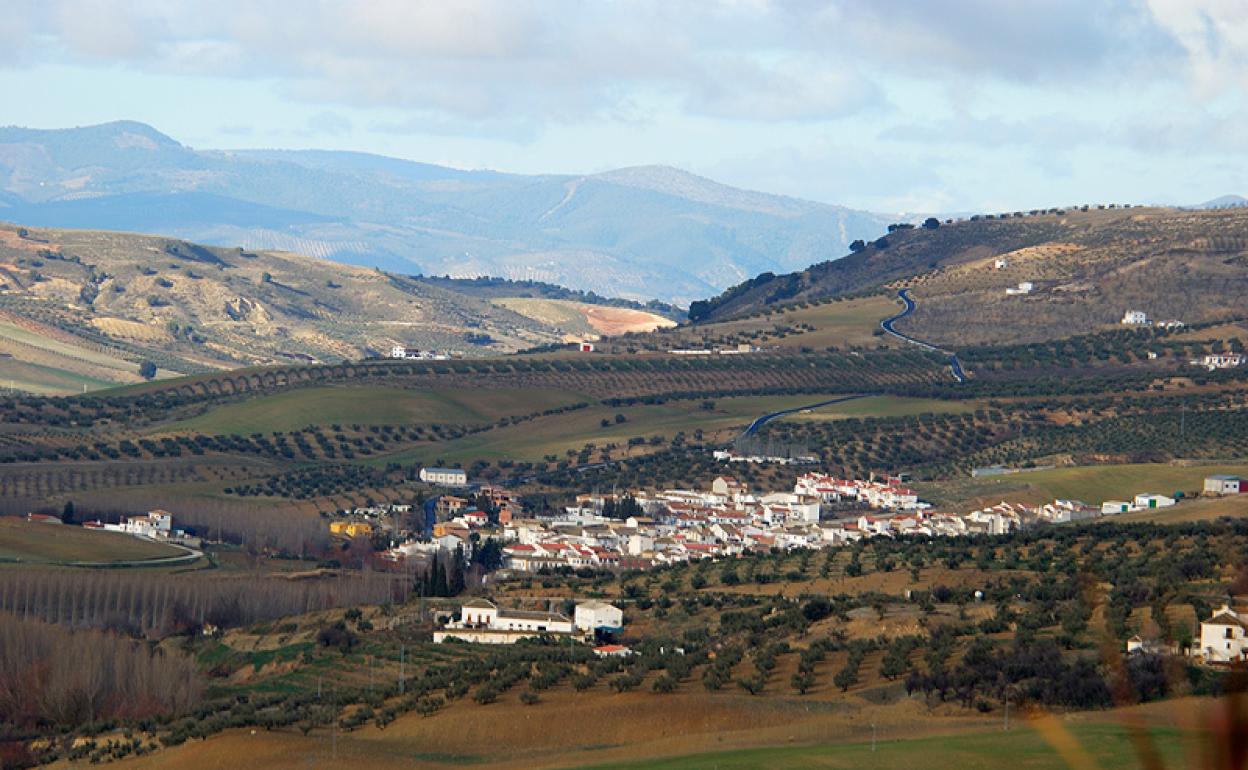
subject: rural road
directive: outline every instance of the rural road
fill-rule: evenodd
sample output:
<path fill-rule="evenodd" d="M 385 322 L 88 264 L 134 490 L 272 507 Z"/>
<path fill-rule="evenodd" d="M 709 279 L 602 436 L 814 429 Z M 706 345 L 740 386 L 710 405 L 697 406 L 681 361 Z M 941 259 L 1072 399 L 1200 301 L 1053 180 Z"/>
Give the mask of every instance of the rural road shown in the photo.
<path fill-rule="evenodd" d="M 873 393 L 866 393 L 840 397 L 808 405 L 800 406 L 763 415 L 757 418 L 743 431 L 738 440 L 746 438 L 754 434 L 758 429 L 771 420 L 808 409 L 814 409 L 871 396 L 880 395 Z"/>
<path fill-rule="evenodd" d="M 94 568 L 125 568 L 163 566 L 171 566 L 186 563 L 192 563 L 202 557 L 203 553 L 199 550 L 175 543 L 161 543 L 165 545 L 183 550 L 184 553 L 174 556 L 143 560 L 112 562 L 68 562 L 67 566 Z M 151 542 L 162 542 L 160 541 L 148 540 Z"/>
<path fill-rule="evenodd" d="M 905 304 L 905 308 L 902 312 L 881 321 L 880 326 L 886 332 L 899 339 L 922 348 L 948 355 L 953 377 L 960 383 L 965 381 L 965 375 L 956 354 L 902 333 L 895 330 L 894 323 L 912 314 L 916 306 L 915 302 L 908 294 L 908 289 L 898 289 L 898 295 Z"/>

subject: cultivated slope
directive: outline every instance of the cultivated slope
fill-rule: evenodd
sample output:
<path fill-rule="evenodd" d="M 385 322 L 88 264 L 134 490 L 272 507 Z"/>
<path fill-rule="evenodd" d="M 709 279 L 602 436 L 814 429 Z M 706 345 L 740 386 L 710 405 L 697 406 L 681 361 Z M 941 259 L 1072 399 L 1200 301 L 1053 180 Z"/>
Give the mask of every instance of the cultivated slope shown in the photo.
<path fill-rule="evenodd" d="M 506 352 L 560 340 L 581 331 L 595 314 L 625 314 L 639 324 L 667 321 L 638 309 L 608 308 L 560 299 L 570 323 L 514 312 L 503 301 L 465 295 L 424 281 L 289 253 L 207 247 L 169 238 L 108 232 L 57 230 L 4 226 L 0 228 L 0 383 L 35 392 L 66 393 L 139 380 L 139 363 L 151 360 L 165 373 L 182 373 L 272 363 L 350 360 L 387 352 L 394 343 L 469 355 Z"/>
<path fill-rule="evenodd" d="M 1058 338 L 1117 326 L 1126 310 L 1139 310 L 1156 320 L 1178 319 L 1190 324 L 1248 316 L 1248 211 L 1241 209 L 1206 211 L 1131 208 L 1083 211 L 1075 210 L 958 222 L 933 229 L 900 230 L 844 259 L 816 264 L 801 272 L 776 276 L 761 276 L 691 310 L 691 316 L 714 321 L 749 314 L 772 305 L 864 291 L 909 286 L 918 305 L 914 314 L 898 324 L 901 331 L 946 345 L 1007 343 Z M 1005 290 L 1024 281 L 1034 284 L 1029 295 L 1007 295 Z M 1005 268 L 995 268 L 998 257 L 1005 259 Z"/>

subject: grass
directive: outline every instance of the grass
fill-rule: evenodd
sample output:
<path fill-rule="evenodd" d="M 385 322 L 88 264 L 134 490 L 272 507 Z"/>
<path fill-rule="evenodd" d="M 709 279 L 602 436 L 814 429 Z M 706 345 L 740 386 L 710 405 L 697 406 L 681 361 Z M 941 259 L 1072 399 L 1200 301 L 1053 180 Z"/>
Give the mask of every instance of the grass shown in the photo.
<path fill-rule="evenodd" d="M 917 485 L 922 493 L 931 495 L 931 499 L 944 503 L 993 498 L 1035 504 L 1060 498 L 1077 499 L 1093 504 L 1115 499 L 1128 499 L 1139 493 L 1154 492 L 1168 495 L 1180 491 L 1199 494 L 1205 476 L 1221 473 L 1248 476 L 1248 465 L 1200 465 L 1184 466 L 1157 464 L 1124 464 L 1060 468 L 1016 474 Z"/>
<path fill-rule="evenodd" d="M 581 401 L 582 397 L 570 391 L 542 389 L 483 389 L 460 391 L 426 391 L 387 387 L 346 386 L 297 389 L 229 404 L 190 419 L 160 427 L 159 431 L 182 430 L 216 434 L 240 434 L 296 430 L 310 425 L 355 424 L 410 424 L 417 423 L 478 424 L 491 422 L 504 416 L 528 414 Z"/>
<path fill-rule="evenodd" d="M 183 552 L 164 545 L 143 540 L 119 533 L 92 531 L 78 527 L 35 522 L 13 517 L 0 518 L 0 561 L 18 561 L 28 564 L 60 564 L 76 562 L 111 563 L 148 560 L 176 556 Z"/>
<path fill-rule="evenodd" d="M 764 345 L 786 348 L 809 347 L 815 348 L 859 346 L 874 347 L 881 345 L 892 346 L 898 344 L 893 337 L 876 335 L 880 321 L 899 311 L 900 305 L 893 297 L 872 296 L 800 308 L 791 308 L 773 316 L 760 316 L 698 325 L 662 338 L 675 344 L 694 345 L 703 336 L 715 339 L 731 336 L 756 339 Z M 760 339 L 760 335 L 770 335 L 776 326 L 797 326 L 799 323 L 814 327 L 814 331 L 807 331 L 778 338 Z"/>
<path fill-rule="evenodd" d="M 0 359 L 0 387 L 7 389 L 14 389 L 38 395 L 51 396 L 81 394 L 85 389 L 91 391 L 112 388 L 116 383 L 103 379 L 83 375 L 59 368 L 13 358 Z"/>
<path fill-rule="evenodd" d="M 487 459 L 539 460 L 550 453 L 562 457 L 569 448 L 578 450 L 589 442 L 601 447 L 608 443 L 625 445 L 629 438 L 662 435 L 669 439 L 681 432 L 688 434 L 701 429 L 707 437 L 728 440 L 760 415 L 810 404 L 839 396 L 811 394 L 808 395 L 712 398 L 713 408 L 704 409 L 701 401 L 670 402 L 665 404 L 617 407 L 597 406 L 552 416 L 378 458 L 369 462 L 380 463 L 438 458 L 453 462 Z M 616 414 L 625 415 L 625 423 L 614 422 Z"/>
<path fill-rule="evenodd" d="M 1128 729 L 1118 723 L 1077 724 L 1068 730 L 1094 764 L 1069 764 L 1039 731 L 1026 727 L 1008 732 L 989 732 L 966 735 L 940 736 L 897 741 L 862 742 L 816 746 L 761 748 L 702 754 L 632 763 L 596 765 L 597 770 L 623 770 L 643 767 L 652 770 L 694 770 L 701 768 L 728 770 L 819 768 L 870 768 L 874 770 L 907 770 L 918 767 L 928 770 L 994 770 L 1006 766 L 1020 770 L 1091 770 L 1123 770 L 1142 766 L 1142 758 L 1135 752 Z M 1173 728 L 1150 728 L 1148 733 L 1167 768 L 1190 767 L 1185 763 L 1191 741 L 1198 734 Z"/>
<path fill-rule="evenodd" d="M 957 414 L 974 412 L 980 405 L 976 402 L 917 398 L 891 396 L 874 396 L 828 406 L 805 413 L 796 413 L 782 419 L 798 421 L 819 421 L 871 417 L 895 417 L 912 416 L 926 413 L 941 414 Z"/>

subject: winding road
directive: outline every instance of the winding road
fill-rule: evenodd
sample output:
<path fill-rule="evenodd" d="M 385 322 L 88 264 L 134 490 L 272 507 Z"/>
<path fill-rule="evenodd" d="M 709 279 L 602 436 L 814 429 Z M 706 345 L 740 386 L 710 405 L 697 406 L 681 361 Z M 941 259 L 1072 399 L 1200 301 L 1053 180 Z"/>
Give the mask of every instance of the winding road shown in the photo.
<path fill-rule="evenodd" d="M 898 296 L 905 304 L 905 308 L 902 312 L 881 321 L 880 326 L 887 333 L 901 340 L 925 349 L 944 354 L 948 356 L 953 377 L 960 383 L 965 382 L 965 375 L 956 353 L 943 349 L 895 330 L 894 323 L 912 314 L 916 306 L 915 302 L 908 294 L 909 289 L 903 288 L 898 290 Z"/>
<path fill-rule="evenodd" d="M 795 407 L 762 415 L 754 420 L 743 432 L 738 438 L 738 440 L 746 438 L 754 434 L 758 429 L 771 420 L 805 410 L 818 408 L 877 395 L 876 393 L 864 393 L 835 398 L 812 404 Z"/>

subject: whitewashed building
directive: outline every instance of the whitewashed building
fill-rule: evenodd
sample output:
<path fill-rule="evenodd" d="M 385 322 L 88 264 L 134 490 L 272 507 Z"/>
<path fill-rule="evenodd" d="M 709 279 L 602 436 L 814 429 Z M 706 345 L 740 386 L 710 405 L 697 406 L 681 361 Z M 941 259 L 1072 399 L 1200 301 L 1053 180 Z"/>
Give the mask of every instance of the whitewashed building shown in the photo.
<path fill-rule="evenodd" d="M 1121 323 L 1125 325 L 1146 325 L 1148 321 L 1146 313 L 1142 311 L 1129 310 L 1124 313 Z"/>
<path fill-rule="evenodd" d="M 624 625 L 622 610 L 608 603 L 596 600 L 591 600 L 577 604 L 574 614 L 574 625 L 577 630 L 590 633 L 600 630 L 611 632 L 618 632 L 622 630 Z"/>
<path fill-rule="evenodd" d="M 1207 495 L 1235 495 L 1240 494 L 1243 488 L 1241 479 L 1237 476 L 1222 474 L 1215 474 L 1204 479 L 1203 493 Z"/>
<path fill-rule="evenodd" d="M 571 620 L 559 613 L 502 609 L 484 598 L 467 601 L 461 608 L 460 620 L 450 622 L 433 634 L 434 641 L 439 643 L 454 639 L 462 641 L 487 644 L 510 644 L 523 639 L 546 634 L 571 635 L 574 627 Z"/>
<path fill-rule="evenodd" d="M 1139 509 L 1161 508 L 1173 506 L 1177 503 L 1175 499 L 1164 495 L 1152 493 L 1144 493 L 1135 495 L 1134 502 L 1134 506 Z"/>
<path fill-rule="evenodd" d="M 419 477 L 422 482 L 444 486 L 458 487 L 467 486 L 467 476 L 465 470 L 457 469 L 426 467 L 420 470 Z"/>
<path fill-rule="evenodd" d="M 1196 653 L 1208 663 L 1228 663 L 1248 660 L 1248 613 L 1236 611 L 1228 604 L 1215 611 L 1210 619 L 1201 623 L 1200 645 Z"/>

